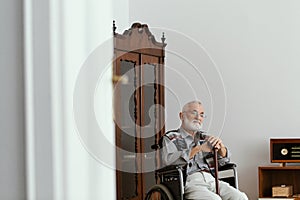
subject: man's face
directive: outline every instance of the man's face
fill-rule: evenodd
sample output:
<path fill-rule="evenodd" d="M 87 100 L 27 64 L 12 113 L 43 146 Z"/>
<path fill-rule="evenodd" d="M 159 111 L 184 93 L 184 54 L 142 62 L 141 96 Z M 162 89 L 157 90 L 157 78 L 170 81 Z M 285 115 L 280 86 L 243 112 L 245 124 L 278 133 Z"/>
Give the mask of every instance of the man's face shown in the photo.
<path fill-rule="evenodd" d="M 204 114 L 204 110 L 203 106 L 196 103 L 192 104 L 190 104 L 182 113 L 182 122 L 183 128 L 187 130 L 188 131 L 200 131 L 202 128 L 202 124 L 205 116 Z"/>

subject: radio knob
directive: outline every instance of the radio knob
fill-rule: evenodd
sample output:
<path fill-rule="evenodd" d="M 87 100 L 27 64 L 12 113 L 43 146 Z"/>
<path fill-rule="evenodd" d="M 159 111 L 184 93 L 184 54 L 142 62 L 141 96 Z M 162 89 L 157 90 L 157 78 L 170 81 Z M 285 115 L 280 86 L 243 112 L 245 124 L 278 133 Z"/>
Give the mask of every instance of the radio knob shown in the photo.
<path fill-rule="evenodd" d="M 281 149 L 281 154 L 285 156 L 286 155 L 288 154 L 288 150 L 286 148 L 282 148 L 284 149 Z"/>

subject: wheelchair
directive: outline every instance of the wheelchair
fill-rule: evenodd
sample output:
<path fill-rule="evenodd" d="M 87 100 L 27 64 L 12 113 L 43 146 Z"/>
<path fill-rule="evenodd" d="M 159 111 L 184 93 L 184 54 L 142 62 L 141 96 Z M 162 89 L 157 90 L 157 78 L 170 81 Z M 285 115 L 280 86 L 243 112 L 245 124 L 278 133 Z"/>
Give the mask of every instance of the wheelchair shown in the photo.
<path fill-rule="evenodd" d="M 146 195 L 145 200 L 185 200 L 184 193 L 184 189 L 186 178 L 186 165 L 172 165 L 161 168 L 155 171 L 157 184 L 153 185 L 148 191 Z M 218 179 L 228 183 L 232 186 L 238 189 L 237 167 L 235 163 L 228 163 L 222 167 L 218 167 Z M 158 145 L 153 145 L 152 148 L 157 150 L 162 146 Z"/>

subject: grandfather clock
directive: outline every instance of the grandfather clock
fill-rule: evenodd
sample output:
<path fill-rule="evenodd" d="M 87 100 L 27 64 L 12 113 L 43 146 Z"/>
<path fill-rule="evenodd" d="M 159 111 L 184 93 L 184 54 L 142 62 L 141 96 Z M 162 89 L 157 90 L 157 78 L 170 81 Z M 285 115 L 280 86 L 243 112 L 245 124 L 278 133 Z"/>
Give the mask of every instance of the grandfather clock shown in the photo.
<path fill-rule="evenodd" d="M 154 171 L 159 164 L 158 153 L 151 149 L 151 145 L 155 144 L 164 132 L 164 75 L 165 39 L 163 34 L 161 42 L 157 42 L 146 24 L 135 23 L 121 34 L 116 33 L 115 21 L 113 24 L 114 44 L 113 78 L 114 84 L 114 114 L 116 146 L 116 154 L 117 200 L 139 200 L 144 199 L 146 191 L 156 182 Z"/>

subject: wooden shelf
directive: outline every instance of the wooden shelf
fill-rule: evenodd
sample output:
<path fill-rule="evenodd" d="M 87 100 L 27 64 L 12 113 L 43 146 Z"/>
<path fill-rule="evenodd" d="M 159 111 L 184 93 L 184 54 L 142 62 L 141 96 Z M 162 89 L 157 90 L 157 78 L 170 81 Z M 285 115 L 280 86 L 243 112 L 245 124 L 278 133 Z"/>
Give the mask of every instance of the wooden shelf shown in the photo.
<path fill-rule="evenodd" d="M 292 185 L 293 187 L 293 194 L 299 194 L 300 192 L 300 166 L 287 166 L 283 167 L 279 166 L 260 166 L 259 168 L 258 166 L 259 184 L 259 198 L 263 198 L 272 197 L 272 186 L 288 185 Z"/>

